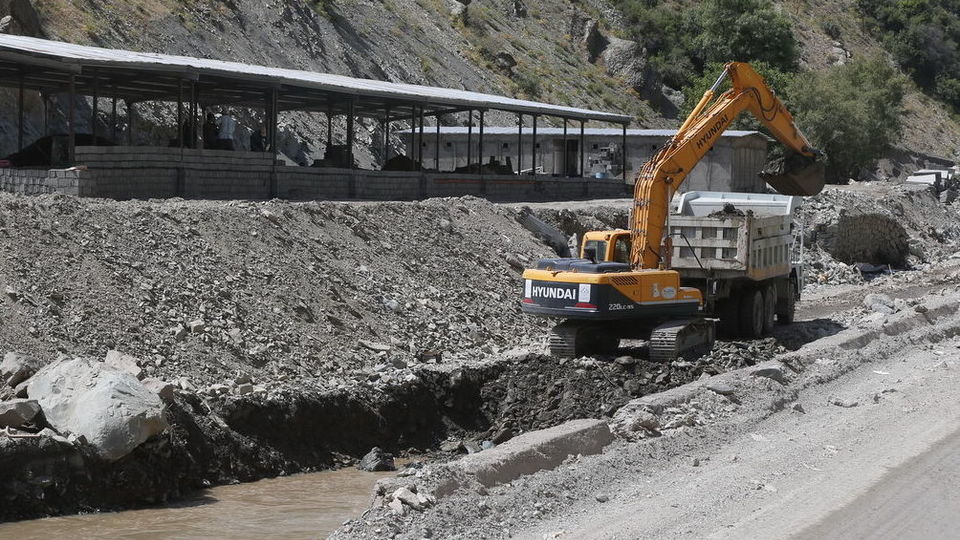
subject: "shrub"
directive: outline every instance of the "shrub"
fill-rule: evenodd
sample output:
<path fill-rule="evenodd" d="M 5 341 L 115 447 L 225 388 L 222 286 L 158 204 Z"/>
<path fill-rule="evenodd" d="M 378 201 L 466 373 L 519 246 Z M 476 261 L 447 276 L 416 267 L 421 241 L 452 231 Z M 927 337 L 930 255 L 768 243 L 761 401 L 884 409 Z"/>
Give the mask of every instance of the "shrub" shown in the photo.
<path fill-rule="evenodd" d="M 885 47 L 918 85 L 927 92 L 949 103 L 956 110 L 960 110 L 960 95 L 957 91 L 960 79 L 960 0 L 858 0 L 857 5 L 867 24 L 883 42 Z"/>
<path fill-rule="evenodd" d="M 901 132 L 902 103 L 905 91 L 905 81 L 898 71 L 882 59 L 864 59 L 816 73 L 802 73 L 787 88 L 787 106 L 794 114 L 797 123 L 814 145 L 828 155 L 828 171 L 835 180 L 844 181 L 848 178 L 857 177 L 861 169 L 882 156 L 898 139 Z"/>

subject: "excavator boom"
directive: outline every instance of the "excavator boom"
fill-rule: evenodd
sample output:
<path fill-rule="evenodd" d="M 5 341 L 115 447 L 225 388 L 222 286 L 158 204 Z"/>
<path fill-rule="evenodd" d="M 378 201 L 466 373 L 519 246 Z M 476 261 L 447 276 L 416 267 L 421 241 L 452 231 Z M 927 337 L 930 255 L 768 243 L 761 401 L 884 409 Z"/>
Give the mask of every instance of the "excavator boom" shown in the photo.
<path fill-rule="evenodd" d="M 723 74 L 705 94 L 673 138 L 643 167 L 636 181 L 631 228 L 632 244 L 631 263 L 635 269 L 654 269 L 662 266 L 666 258 L 662 252 L 663 235 L 671 198 L 689 173 L 742 112 L 748 109 L 791 152 L 774 167 L 766 169 L 760 176 L 773 188 L 785 195 L 816 195 L 824 186 L 824 166 L 816 160 L 820 154 L 797 128 L 791 115 L 760 75 L 745 63 L 731 62 L 726 65 Z M 728 76 L 733 87 L 717 97 L 715 93 Z"/>

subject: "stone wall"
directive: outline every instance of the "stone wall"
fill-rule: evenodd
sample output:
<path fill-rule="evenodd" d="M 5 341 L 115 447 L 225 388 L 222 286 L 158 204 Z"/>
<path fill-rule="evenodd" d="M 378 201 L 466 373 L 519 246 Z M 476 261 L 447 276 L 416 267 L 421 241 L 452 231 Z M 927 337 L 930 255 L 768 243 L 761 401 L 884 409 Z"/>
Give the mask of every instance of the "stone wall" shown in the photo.
<path fill-rule="evenodd" d="M 0 189 L 16 193 L 33 194 L 60 192 L 88 197 L 114 198 L 119 200 L 176 197 L 214 199 L 264 199 L 268 198 L 305 199 L 414 200 L 436 197 L 472 195 L 498 201 L 526 201 L 621 197 L 628 196 L 627 186 L 619 179 L 569 178 L 538 176 L 455 174 L 315 168 L 277 165 L 272 154 L 171 148 L 123 147 L 77 147 L 78 168 L 67 170 L 0 169 Z"/>
<path fill-rule="evenodd" d="M 87 171 L 76 169 L 59 170 L 0 168 L 0 191 L 18 194 L 30 195 L 45 194 L 58 192 L 70 195 L 80 195 L 79 187 Z"/>

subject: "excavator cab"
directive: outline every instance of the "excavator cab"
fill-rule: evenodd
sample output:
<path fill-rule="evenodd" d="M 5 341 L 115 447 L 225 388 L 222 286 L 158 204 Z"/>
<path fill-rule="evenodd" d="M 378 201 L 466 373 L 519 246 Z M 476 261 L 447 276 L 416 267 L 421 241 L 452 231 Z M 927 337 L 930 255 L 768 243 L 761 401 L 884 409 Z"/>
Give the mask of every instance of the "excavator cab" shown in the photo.
<path fill-rule="evenodd" d="M 608 231 L 591 231 L 584 234 L 580 254 L 581 258 L 593 260 L 598 263 L 603 262 L 613 262 L 629 264 L 632 243 L 629 230 L 620 230 Z"/>

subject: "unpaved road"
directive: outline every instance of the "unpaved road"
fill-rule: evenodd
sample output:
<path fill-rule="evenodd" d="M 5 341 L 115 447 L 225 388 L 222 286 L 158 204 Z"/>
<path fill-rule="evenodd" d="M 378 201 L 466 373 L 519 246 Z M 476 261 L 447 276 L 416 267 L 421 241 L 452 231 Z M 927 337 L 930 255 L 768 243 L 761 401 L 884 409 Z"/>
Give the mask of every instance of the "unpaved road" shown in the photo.
<path fill-rule="evenodd" d="M 816 525 L 803 530 L 797 537 L 813 539 L 850 538 L 897 539 L 912 538 L 923 539 L 956 537 L 960 528 L 960 515 L 957 511 L 960 497 L 960 430 L 956 430 L 922 454 L 893 469 L 869 491 L 852 502 L 830 514 Z"/>
<path fill-rule="evenodd" d="M 932 538 L 955 537 L 960 520 L 955 506 L 960 495 L 960 404 L 956 390 L 960 380 L 960 342 L 954 340 L 912 348 L 888 360 L 864 366 L 831 383 L 803 391 L 799 400 L 805 414 L 790 409 L 773 415 L 716 446 L 710 443 L 689 447 L 687 454 L 669 458 L 638 480 L 617 487 L 609 502 L 585 505 L 576 512 L 527 531 L 518 531 L 520 537 L 599 538 L 787 538 Z M 692 466 L 695 457 L 701 466 Z"/>

